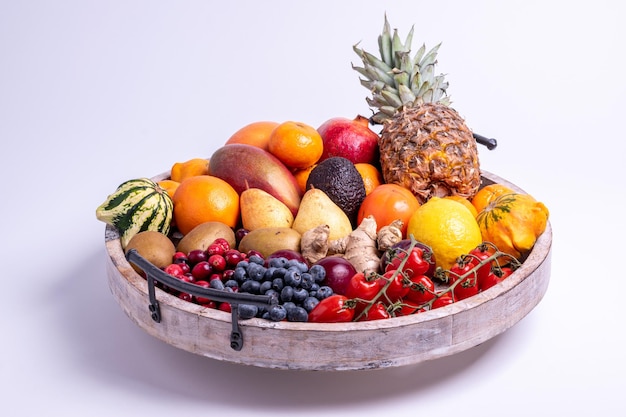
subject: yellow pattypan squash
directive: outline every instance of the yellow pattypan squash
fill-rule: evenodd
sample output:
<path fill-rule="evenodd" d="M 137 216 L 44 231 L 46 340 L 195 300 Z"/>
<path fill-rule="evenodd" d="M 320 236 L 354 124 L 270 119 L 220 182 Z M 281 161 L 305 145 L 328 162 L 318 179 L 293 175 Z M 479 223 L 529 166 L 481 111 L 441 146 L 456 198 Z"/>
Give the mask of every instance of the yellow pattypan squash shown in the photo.
<path fill-rule="evenodd" d="M 495 244 L 500 251 L 507 253 L 518 259 L 530 252 L 538 237 L 542 234 L 546 227 L 549 215 L 547 207 L 543 203 L 536 201 L 531 195 L 512 192 L 503 194 L 494 199 L 478 214 L 477 219 L 481 232 L 483 240 Z"/>

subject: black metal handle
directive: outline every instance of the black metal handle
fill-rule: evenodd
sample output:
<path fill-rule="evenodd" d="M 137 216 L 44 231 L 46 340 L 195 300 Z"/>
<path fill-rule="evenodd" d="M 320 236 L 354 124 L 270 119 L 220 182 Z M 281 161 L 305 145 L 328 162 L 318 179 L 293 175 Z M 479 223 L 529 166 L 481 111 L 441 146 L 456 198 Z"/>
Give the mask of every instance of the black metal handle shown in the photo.
<path fill-rule="evenodd" d="M 484 136 L 474 133 L 473 132 L 473 136 L 478 144 L 480 144 L 486 146 L 488 150 L 492 150 L 496 148 L 497 146 L 497 140 L 493 138 L 488 138 Z"/>
<path fill-rule="evenodd" d="M 161 317 L 159 302 L 156 298 L 155 285 L 155 280 L 178 291 L 220 302 L 226 302 L 231 304 L 232 316 L 231 347 L 235 350 L 240 350 L 243 346 L 243 336 L 238 324 L 238 319 L 237 306 L 240 304 L 247 304 L 259 306 L 269 306 L 277 304 L 277 300 L 273 297 L 266 295 L 257 295 L 245 293 L 238 293 L 228 292 L 212 288 L 207 288 L 183 281 L 166 273 L 147 260 L 138 253 L 136 249 L 131 249 L 126 254 L 126 259 L 137 266 L 145 273 L 148 284 L 149 302 L 150 300 L 149 309 L 152 319 L 159 324 Z"/>

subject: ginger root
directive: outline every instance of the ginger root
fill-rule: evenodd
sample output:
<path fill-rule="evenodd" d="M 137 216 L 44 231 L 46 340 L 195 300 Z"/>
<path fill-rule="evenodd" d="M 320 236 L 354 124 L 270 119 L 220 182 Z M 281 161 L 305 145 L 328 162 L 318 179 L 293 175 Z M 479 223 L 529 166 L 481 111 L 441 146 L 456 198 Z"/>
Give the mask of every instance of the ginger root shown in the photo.
<path fill-rule="evenodd" d="M 301 237 L 301 254 L 309 264 L 313 264 L 323 258 L 327 256 L 329 247 L 329 241 L 330 229 L 329 225 L 320 225 L 303 233 Z"/>
<path fill-rule="evenodd" d="M 376 243 L 377 235 L 377 223 L 373 216 L 368 216 L 362 220 L 358 227 L 348 236 L 345 246 L 344 258 L 350 262 L 355 268 L 357 272 L 369 273 L 370 272 L 378 272 L 380 265 L 380 258 Z"/>
<path fill-rule="evenodd" d="M 340 254 L 353 265 L 357 272 L 378 272 L 380 267 L 380 254 L 402 239 L 402 230 L 403 223 L 400 219 L 382 227 L 377 233 L 377 224 L 374 216 L 368 216 L 362 220 L 358 227 L 347 236 L 336 240 L 329 240 L 330 229 L 328 225 L 321 225 L 303 233 L 301 239 L 301 252 L 303 256 L 310 264 L 314 263 L 327 256 Z"/>
<path fill-rule="evenodd" d="M 384 226 L 379 230 L 377 238 L 377 247 L 380 252 L 384 252 L 398 242 L 403 239 L 402 228 L 404 223 L 401 219 L 397 219 L 388 225 Z"/>

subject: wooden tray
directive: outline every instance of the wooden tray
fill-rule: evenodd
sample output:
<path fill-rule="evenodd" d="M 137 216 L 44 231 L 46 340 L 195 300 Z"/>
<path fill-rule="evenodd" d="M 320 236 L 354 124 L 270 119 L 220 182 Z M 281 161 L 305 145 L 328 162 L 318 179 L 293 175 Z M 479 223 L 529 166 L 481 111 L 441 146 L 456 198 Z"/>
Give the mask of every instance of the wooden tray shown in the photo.
<path fill-rule="evenodd" d="M 327 324 L 312 323 L 277 322 L 261 319 L 238 320 L 238 327 L 244 340 L 239 351 L 230 346 L 233 328 L 231 314 L 214 309 L 209 309 L 184 301 L 157 288 L 154 293 L 160 305 L 161 321 L 154 321 L 149 310 L 149 293 L 146 279 L 137 274 L 127 261 L 120 244 L 118 230 L 107 225 L 105 233 L 108 283 L 112 294 L 128 317 L 149 334 L 169 344 L 184 350 L 218 360 L 267 368 L 310 370 L 360 370 L 404 366 L 451 355 L 474 347 L 505 331 L 522 319 L 539 303 L 547 290 L 549 282 L 552 235 L 551 226 L 549 222 L 545 231 L 538 239 L 533 249 L 520 268 L 502 282 L 482 293 L 450 305 L 422 313 L 377 321 Z M 500 183 L 521 192 L 520 188 L 492 174 L 483 172 L 484 183 Z"/>

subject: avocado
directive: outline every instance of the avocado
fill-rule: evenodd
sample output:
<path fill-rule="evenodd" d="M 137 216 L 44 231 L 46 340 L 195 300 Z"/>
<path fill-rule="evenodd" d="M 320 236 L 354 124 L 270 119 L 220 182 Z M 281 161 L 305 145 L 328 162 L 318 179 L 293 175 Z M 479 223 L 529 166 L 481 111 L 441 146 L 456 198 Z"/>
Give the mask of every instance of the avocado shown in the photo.
<path fill-rule="evenodd" d="M 309 175 L 306 185 L 306 189 L 315 188 L 324 191 L 335 204 L 341 208 L 348 217 L 354 227 L 356 226 L 358 211 L 366 195 L 364 183 L 360 174 L 352 162 L 345 158 L 336 156 L 325 159 L 315 166 Z"/>

